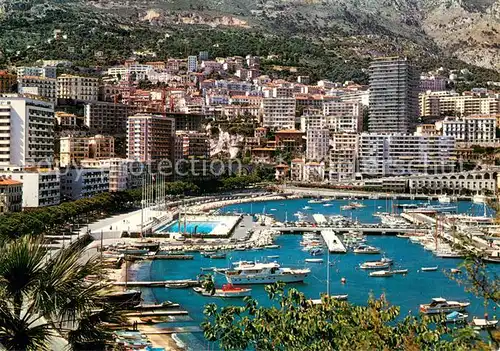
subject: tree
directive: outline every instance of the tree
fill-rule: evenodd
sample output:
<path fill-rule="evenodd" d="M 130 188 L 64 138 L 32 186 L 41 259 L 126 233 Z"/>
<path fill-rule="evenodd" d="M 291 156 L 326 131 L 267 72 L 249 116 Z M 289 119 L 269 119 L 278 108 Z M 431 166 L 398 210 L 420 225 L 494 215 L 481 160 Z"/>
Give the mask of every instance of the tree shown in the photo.
<path fill-rule="evenodd" d="M 219 310 L 215 304 L 206 305 L 204 312 L 206 319 L 202 325 L 205 337 L 210 341 L 218 341 L 224 350 L 240 350 L 248 348 L 263 350 L 416 350 L 462 350 L 481 349 L 487 347 L 470 328 L 456 329 L 449 330 L 443 323 L 439 323 L 441 317 L 417 317 L 409 316 L 400 321 L 395 320 L 399 313 L 399 308 L 391 305 L 382 297 L 378 299 L 370 298 L 366 306 L 355 306 L 345 301 L 339 301 L 324 295 L 321 300 L 321 304 L 314 304 L 293 287 L 285 294 L 283 282 L 265 287 L 269 297 L 276 304 L 272 307 L 259 307 L 258 302 L 250 297 L 245 299 L 246 305 L 242 307 L 228 306 Z"/>
<path fill-rule="evenodd" d="M 66 337 L 73 349 L 88 348 L 91 344 L 93 349 L 103 349 L 105 343 L 111 336 L 103 327 L 103 322 L 117 322 L 121 319 L 102 298 L 103 290 L 107 287 L 99 282 L 89 283 L 84 281 L 85 276 L 100 274 L 103 268 L 95 257 L 83 263 L 81 256 L 86 246 L 91 240 L 89 236 L 84 236 L 58 252 L 51 257 L 47 257 L 47 250 L 43 245 L 43 239 L 30 236 L 24 236 L 14 241 L 4 242 L 0 247 L 0 319 L 0 343 L 9 350 L 49 350 L 52 336 Z"/>

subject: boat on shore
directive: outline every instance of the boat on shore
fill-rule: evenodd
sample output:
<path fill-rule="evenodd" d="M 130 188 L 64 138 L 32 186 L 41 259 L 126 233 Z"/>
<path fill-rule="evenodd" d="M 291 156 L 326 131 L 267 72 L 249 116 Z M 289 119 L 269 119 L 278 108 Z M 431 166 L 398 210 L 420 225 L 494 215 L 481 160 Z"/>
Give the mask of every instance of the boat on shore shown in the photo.
<path fill-rule="evenodd" d="M 251 288 L 236 287 L 230 284 L 224 284 L 221 289 L 215 289 L 214 295 L 208 291 L 201 287 L 194 287 L 193 290 L 198 293 L 204 296 L 210 297 L 231 298 L 241 298 L 251 296 Z"/>
<path fill-rule="evenodd" d="M 369 273 L 369 276 L 372 277 L 392 277 L 394 273 L 391 271 L 386 270 L 382 270 L 380 271 L 374 271 Z"/>
<path fill-rule="evenodd" d="M 421 304 L 419 307 L 420 312 L 424 314 L 434 314 L 447 313 L 456 311 L 457 312 L 461 312 L 465 310 L 470 304 L 469 302 L 449 301 L 441 297 L 437 298 L 433 298 L 431 303 L 427 304 Z"/>
<path fill-rule="evenodd" d="M 270 263 L 262 263 L 244 264 L 235 266 L 233 270 L 229 270 L 224 274 L 228 283 L 235 285 L 254 284 L 271 284 L 280 281 L 287 283 L 292 283 L 303 282 L 310 273 L 310 269 L 295 269 L 282 267 L 276 262 L 272 262 Z"/>
<path fill-rule="evenodd" d="M 306 261 L 304 262 L 309 263 L 323 263 L 324 260 L 321 258 L 308 258 L 304 260 Z"/>
<path fill-rule="evenodd" d="M 435 266 L 433 267 L 421 267 L 421 271 L 426 272 L 437 271 L 438 267 L 439 266 Z"/>

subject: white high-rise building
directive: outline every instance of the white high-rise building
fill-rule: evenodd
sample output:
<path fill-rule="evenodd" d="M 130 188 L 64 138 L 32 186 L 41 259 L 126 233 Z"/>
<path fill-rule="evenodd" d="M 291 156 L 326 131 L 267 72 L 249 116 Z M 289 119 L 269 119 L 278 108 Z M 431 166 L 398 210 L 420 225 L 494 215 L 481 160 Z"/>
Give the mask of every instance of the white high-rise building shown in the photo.
<path fill-rule="evenodd" d="M 53 104 L 45 101 L 28 98 L 15 94 L 7 94 L 0 98 L 0 165 L 10 165 L 30 167 L 36 166 L 40 167 L 44 167 L 52 165 L 54 152 L 54 137 L 53 132 L 55 120 Z"/>
<path fill-rule="evenodd" d="M 109 168 L 70 168 L 62 169 L 61 178 L 61 196 L 64 201 L 73 201 L 82 198 L 91 197 L 100 193 L 107 192 L 109 191 Z"/>
<path fill-rule="evenodd" d="M 370 72 L 369 131 L 375 133 L 407 133 L 412 132 L 415 124 L 419 115 L 418 95 L 419 93 L 419 75 L 414 66 L 407 59 L 398 57 L 390 57 L 388 58 L 378 58 L 373 61 L 370 66 Z"/>
<path fill-rule="evenodd" d="M 16 69 L 17 75 L 19 77 L 29 76 L 33 77 L 50 78 L 56 78 L 57 71 L 57 67 L 53 66 L 35 67 L 21 66 Z"/>
<path fill-rule="evenodd" d="M 355 179 L 355 174 L 357 170 L 357 166 L 359 147 L 359 135 L 354 133 L 332 133 L 330 143 L 331 145 L 329 163 L 329 176 L 330 182 L 334 183 L 351 180 Z"/>
<path fill-rule="evenodd" d="M 404 134 L 376 134 L 364 133 L 360 135 L 359 150 L 359 169 L 362 174 L 374 176 L 408 175 L 427 173 L 443 173 L 453 171 L 456 163 L 455 146 L 455 141 L 453 137 L 447 136 L 420 136 Z"/>
<path fill-rule="evenodd" d="M 326 160 L 328 156 L 329 146 L 329 129 L 309 129 L 306 133 L 306 157 L 308 160 L 321 161 Z"/>
<path fill-rule="evenodd" d="M 274 88 L 273 90 L 267 91 L 262 103 L 263 109 L 263 126 L 272 130 L 295 129 L 295 120 L 296 100 L 292 94 L 292 90 L 287 88 Z"/>

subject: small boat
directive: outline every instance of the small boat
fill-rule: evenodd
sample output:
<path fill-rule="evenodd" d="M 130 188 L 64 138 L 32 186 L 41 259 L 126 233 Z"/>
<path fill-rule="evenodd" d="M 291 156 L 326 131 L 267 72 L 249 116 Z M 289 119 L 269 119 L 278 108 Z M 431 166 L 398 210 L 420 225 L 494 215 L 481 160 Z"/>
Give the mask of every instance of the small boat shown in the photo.
<path fill-rule="evenodd" d="M 498 323 L 498 320 L 488 320 L 483 318 L 483 319 L 478 318 L 474 318 L 471 323 L 472 326 L 481 328 L 482 329 L 494 328 Z"/>
<path fill-rule="evenodd" d="M 378 254 L 380 253 L 380 249 L 377 248 L 372 246 L 360 245 L 353 250 L 354 253 L 359 254 Z"/>
<path fill-rule="evenodd" d="M 276 259 L 280 257 L 279 255 L 268 255 L 267 258 L 270 259 Z"/>
<path fill-rule="evenodd" d="M 348 294 L 344 294 L 340 295 L 330 295 L 330 297 L 336 300 L 341 301 L 346 301 L 348 298 Z M 322 304 L 322 300 L 320 299 L 312 299 L 310 300 L 313 304 L 314 305 L 318 305 Z"/>
<path fill-rule="evenodd" d="M 305 206 L 304 208 L 303 206 L 303 210 L 309 210 L 313 208 L 309 206 Z"/>
<path fill-rule="evenodd" d="M 362 269 L 372 270 L 375 269 L 388 269 L 390 266 L 390 264 L 379 261 L 370 261 L 363 263 L 358 266 Z"/>
<path fill-rule="evenodd" d="M 219 273 L 224 273 L 229 269 L 227 268 L 214 268 L 213 271 Z"/>
<path fill-rule="evenodd" d="M 309 200 L 308 203 L 311 204 L 319 204 L 323 202 L 321 200 L 313 199 L 311 200 Z"/>
<path fill-rule="evenodd" d="M 500 263 L 500 257 L 499 257 L 487 256 L 489 257 L 485 257 L 484 256 L 483 261 L 490 263 Z"/>
<path fill-rule="evenodd" d="M 233 249 L 235 250 L 233 251 L 246 251 L 246 247 L 237 247 Z"/>
<path fill-rule="evenodd" d="M 440 203 L 447 204 L 451 203 L 451 199 L 450 197 L 446 195 L 443 195 L 438 197 L 438 202 Z"/>
<path fill-rule="evenodd" d="M 438 267 L 439 266 L 435 266 L 433 267 L 421 267 L 421 270 L 424 272 L 437 271 Z"/>
<path fill-rule="evenodd" d="M 251 295 L 251 288 L 236 287 L 231 284 L 224 284 L 221 289 L 215 289 L 214 295 L 212 294 L 201 287 L 194 287 L 193 290 L 198 293 L 203 294 L 201 295 L 211 297 L 232 298 L 239 298 L 249 296 Z"/>
<path fill-rule="evenodd" d="M 406 274 L 408 273 L 408 269 L 400 269 L 398 270 L 392 270 L 392 273 L 395 274 Z"/>
<path fill-rule="evenodd" d="M 457 274 L 461 273 L 463 272 L 459 269 L 455 268 L 451 268 L 450 271 L 450 273 Z"/>
<path fill-rule="evenodd" d="M 474 195 L 472 199 L 473 203 L 480 204 L 482 204 L 486 202 L 486 197 L 483 195 Z"/>
<path fill-rule="evenodd" d="M 252 249 L 254 250 L 262 250 L 265 248 L 258 246 L 257 246 Z"/>
<path fill-rule="evenodd" d="M 309 251 L 310 256 L 311 255 L 314 256 L 318 256 L 323 255 L 323 249 L 319 248 L 314 248 Z"/>
<path fill-rule="evenodd" d="M 273 211 L 277 211 L 277 209 L 273 208 L 271 208 L 270 211 L 275 212 Z"/>
<path fill-rule="evenodd" d="M 215 253 L 217 254 L 213 254 L 208 257 L 211 259 L 224 259 L 226 258 L 226 254 L 224 253 L 217 253 L 219 254 Z"/>
<path fill-rule="evenodd" d="M 455 311 L 460 312 L 471 304 L 468 302 L 448 301 L 441 297 L 438 298 L 433 298 L 431 303 L 427 304 L 420 304 L 420 312 L 424 314 L 437 314 L 451 312 Z"/>
<path fill-rule="evenodd" d="M 280 246 L 275 244 L 271 244 L 273 245 L 266 245 L 265 248 L 268 249 L 276 249 L 280 248 Z"/>
<path fill-rule="evenodd" d="M 461 313 L 456 311 L 447 314 L 445 322 L 448 323 L 457 323 L 466 322 L 464 321 L 468 318 L 468 314 Z"/>
<path fill-rule="evenodd" d="M 308 258 L 304 260 L 306 261 L 304 262 L 311 263 L 323 263 L 324 260 L 321 258 Z"/>
<path fill-rule="evenodd" d="M 391 271 L 381 270 L 383 271 L 378 271 L 370 272 L 369 275 L 371 277 L 391 277 L 393 276 L 393 272 Z"/>
<path fill-rule="evenodd" d="M 332 204 L 328 203 L 322 205 L 325 207 L 329 207 L 334 206 Z"/>

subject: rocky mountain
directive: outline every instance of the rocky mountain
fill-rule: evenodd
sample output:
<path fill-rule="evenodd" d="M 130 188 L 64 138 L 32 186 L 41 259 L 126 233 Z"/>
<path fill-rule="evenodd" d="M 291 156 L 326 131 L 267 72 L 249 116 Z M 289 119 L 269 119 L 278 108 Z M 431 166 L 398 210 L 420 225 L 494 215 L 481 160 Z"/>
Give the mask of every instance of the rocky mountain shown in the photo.
<path fill-rule="evenodd" d="M 105 0 L 0 0 L 0 49 L 18 48 L 12 35 L 16 26 L 34 38 L 25 38 L 27 46 L 41 45 L 34 39 L 49 40 L 51 33 L 44 37 L 43 30 L 34 34 L 25 25 L 42 23 L 45 28 L 55 28 L 70 24 L 68 30 L 91 25 L 101 31 L 104 25 L 106 32 L 139 30 L 169 36 L 176 33 L 176 28 L 186 28 L 231 29 L 276 36 L 286 40 L 290 37 L 307 38 L 327 51 L 337 52 L 337 47 L 341 47 L 341 57 L 345 58 L 354 55 L 365 57 L 379 53 L 414 52 L 437 56 L 441 55 L 491 69 L 500 70 L 500 0 L 205 0 L 139 0 L 115 1 Z M 337 43 L 335 47 L 328 47 L 333 42 Z"/>

